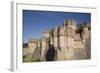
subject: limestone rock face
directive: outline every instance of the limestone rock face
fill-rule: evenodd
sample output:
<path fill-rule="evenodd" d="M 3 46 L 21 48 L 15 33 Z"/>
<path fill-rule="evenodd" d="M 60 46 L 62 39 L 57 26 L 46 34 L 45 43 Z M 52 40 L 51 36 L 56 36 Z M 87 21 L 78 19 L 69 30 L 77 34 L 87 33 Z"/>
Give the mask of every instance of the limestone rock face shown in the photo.
<path fill-rule="evenodd" d="M 28 49 L 27 47 L 26 50 L 24 48 L 24 54 L 26 55 L 30 53 L 30 55 L 33 55 L 35 49 L 38 48 L 40 49 L 40 60 L 43 61 L 54 61 L 58 60 L 56 61 L 70 60 L 74 60 L 89 59 L 91 58 L 91 32 L 90 25 L 85 25 L 87 24 L 83 25 L 83 24 L 81 25 L 80 23 L 80 26 L 77 26 L 77 23 L 74 21 L 70 19 L 69 20 L 65 20 L 63 25 L 58 27 L 56 27 L 48 31 L 45 31 L 43 34 L 43 38 L 40 40 L 36 40 L 34 39 L 29 41 L 28 45 Z"/>

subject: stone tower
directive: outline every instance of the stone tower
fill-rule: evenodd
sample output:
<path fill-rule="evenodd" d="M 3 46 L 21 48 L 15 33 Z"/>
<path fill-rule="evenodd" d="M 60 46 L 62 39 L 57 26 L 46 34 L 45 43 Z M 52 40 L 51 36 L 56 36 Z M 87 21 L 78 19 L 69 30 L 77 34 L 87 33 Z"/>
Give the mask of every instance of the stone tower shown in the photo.
<path fill-rule="evenodd" d="M 30 58 L 31 59 L 35 49 L 38 48 L 40 49 L 40 56 L 39 56 L 41 61 L 56 61 L 56 60 L 59 61 L 64 60 L 62 61 L 67 60 L 74 60 L 89 59 L 91 58 L 91 26 L 89 24 L 85 24 L 87 23 L 80 25 L 82 24 L 78 25 L 77 24 L 74 20 L 71 19 L 65 20 L 63 24 L 64 25 L 58 26 L 48 31 L 43 32 L 43 36 L 42 39 L 38 40 L 34 39 L 33 40 L 29 40 L 28 45 L 28 46 L 25 50 L 24 48 L 25 54 L 27 53 L 28 58 Z M 29 59 L 28 61 L 30 61 Z M 50 59 L 51 57 L 51 60 Z"/>
<path fill-rule="evenodd" d="M 89 24 L 85 24 L 84 26 L 83 24 L 83 28 L 82 31 L 83 29 L 82 36 L 82 40 L 85 48 L 83 48 L 83 51 L 86 58 L 90 58 L 91 56 L 91 33 L 89 29 Z"/>
<path fill-rule="evenodd" d="M 60 50 L 58 50 L 58 57 L 57 55 L 58 59 L 59 60 L 65 60 L 72 59 L 73 52 L 72 48 L 74 47 L 74 39 L 76 27 L 75 24 L 76 26 L 76 22 L 72 20 L 69 19 L 69 20 L 64 21 L 64 24 L 61 28 L 60 26 L 59 33 L 59 44 Z"/>
<path fill-rule="evenodd" d="M 42 45 L 41 50 L 41 60 L 44 61 L 46 60 L 45 57 L 47 51 L 49 47 L 49 42 L 50 38 L 49 40 L 50 36 L 50 32 L 48 31 L 47 31 L 43 33 Z"/>
<path fill-rule="evenodd" d="M 30 54 L 33 54 L 35 50 L 38 46 L 37 44 L 37 40 L 33 39 L 32 40 L 30 39 L 28 44 L 29 48 Z"/>
<path fill-rule="evenodd" d="M 67 36 L 66 36 L 68 44 L 67 45 L 66 58 L 67 60 L 71 59 L 69 60 L 73 59 L 73 53 L 74 43 L 74 39 L 76 27 L 76 22 L 70 19 L 66 21 L 67 29 Z"/>
<path fill-rule="evenodd" d="M 56 27 L 53 32 L 53 34 L 54 46 L 57 50 L 59 46 L 59 32 L 58 34 L 59 30 L 59 27 Z"/>

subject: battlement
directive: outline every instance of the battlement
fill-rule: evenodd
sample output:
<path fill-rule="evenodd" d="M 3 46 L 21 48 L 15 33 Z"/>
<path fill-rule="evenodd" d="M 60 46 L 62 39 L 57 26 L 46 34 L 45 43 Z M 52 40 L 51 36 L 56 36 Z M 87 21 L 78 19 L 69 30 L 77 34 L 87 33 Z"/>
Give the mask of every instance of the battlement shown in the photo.
<path fill-rule="evenodd" d="M 71 25 L 76 25 L 77 24 L 74 20 L 70 19 L 66 20 L 64 20 L 64 26 Z"/>
<path fill-rule="evenodd" d="M 46 54 L 49 48 L 50 49 L 52 47 L 54 47 L 57 52 L 56 56 L 56 60 L 63 60 L 80 59 L 86 58 L 88 57 L 86 55 L 82 54 L 81 55 L 83 56 L 81 57 L 76 58 L 75 59 L 76 55 L 74 55 L 76 51 L 75 49 L 77 49 L 78 52 L 79 50 L 81 54 L 84 51 L 85 53 L 90 55 L 90 53 L 87 53 L 87 49 L 91 49 L 89 48 L 87 48 L 86 43 L 87 40 L 90 44 L 90 42 L 89 42 L 91 38 L 90 33 L 91 35 L 91 25 L 86 23 L 78 24 L 77 25 L 76 21 L 69 19 L 67 20 L 65 20 L 63 24 L 64 25 L 58 26 L 57 26 L 53 28 L 50 30 L 43 32 L 43 38 L 41 40 L 33 39 L 29 40 L 28 46 L 30 47 L 32 51 L 31 52 L 33 51 L 34 53 L 34 49 L 38 48 L 42 49 L 40 50 L 41 56 L 41 60 L 44 60 Z M 88 56 L 89 59 L 91 57 L 89 56 Z M 91 45 L 88 45 L 88 47 L 89 46 Z M 83 51 L 80 51 L 81 50 Z"/>

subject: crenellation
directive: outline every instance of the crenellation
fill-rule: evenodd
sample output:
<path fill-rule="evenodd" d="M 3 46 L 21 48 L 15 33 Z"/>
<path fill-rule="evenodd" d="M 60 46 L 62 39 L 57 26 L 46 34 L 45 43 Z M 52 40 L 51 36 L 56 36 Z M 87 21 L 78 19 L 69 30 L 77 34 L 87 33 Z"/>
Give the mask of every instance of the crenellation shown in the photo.
<path fill-rule="evenodd" d="M 50 30 L 43 32 L 43 38 L 41 40 L 37 40 L 35 39 L 29 40 L 28 45 L 28 49 L 25 50 L 27 50 L 32 54 L 30 55 L 34 55 L 31 53 L 34 53 L 34 50 L 38 48 L 40 48 L 40 60 L 43 61 L 47 61 L 46 57 L 47 57 L 48 50 L 52 49 L 52 47 L 55 52 L 54 55 L 55 56 L 53 60 L 59 60 L 57 61 L 64 60 L 74 60 L 83 59 L 87 59 L 91 58 L 90 49 L 91 49 L 90 45 L 91 46 L 90 42 L 91 38 L 91 28 L 90 24 L 86 24 L 86 23 L 78 25 L 77 24 L 74 20 L 68 19 L 69 20 L 65 20 L 63 26 L 58 26 Z M 27 51 L 26 53 L 24 49 L 25 55 L 27 55 Z M 76 55 L 79 54 L 78 56 Z"/>

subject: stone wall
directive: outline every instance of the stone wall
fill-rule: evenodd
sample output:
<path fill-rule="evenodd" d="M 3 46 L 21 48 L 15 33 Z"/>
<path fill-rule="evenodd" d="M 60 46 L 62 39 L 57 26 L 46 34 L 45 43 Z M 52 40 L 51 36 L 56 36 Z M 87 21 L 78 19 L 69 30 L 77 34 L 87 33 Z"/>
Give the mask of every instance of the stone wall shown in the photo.
<path fill-rule="evenodd" d="M 54 55 L 54 57 L 50 61 L 54 60 L 52 61 L 57 60 L 57 61 L 64 60 L 75 60 L 86 59 L 90 59 L 91 57 L 91 43 L 90 45 L 91 41 L 90 43 L 91 37 L 91 33 L 90 33 L 91 31 L 90 26 L 89 24 L 85 25 L 87 24 L 83 25 L 85 24 L 80 24 L 80 26 L 77 26 L 77 23 L 74 21 L 70 19 L 69 20 L 65 20 L 63 25 L 58 27 L 55 27 L 55 28 L 48 31 L 45 31 L 43 34 L 43 38 L 40 40 L 39 41 L 34 39 L 30 41 L 29 41 L 28 45 L 28 49 L 27 50 L 32 54 L 30 55 L 34 55 L 31 53 L 34 53 L 34 51 L 37 47 L 40 48 L 40 60 L 42 61 L 46 61 L 47 59 L 46 60 L 47 55 L 46 57 L 47 54 L 49 58 L 50 57 Z M 50 53 L 52 55 L 49 55 L 49 51 Z"/>

